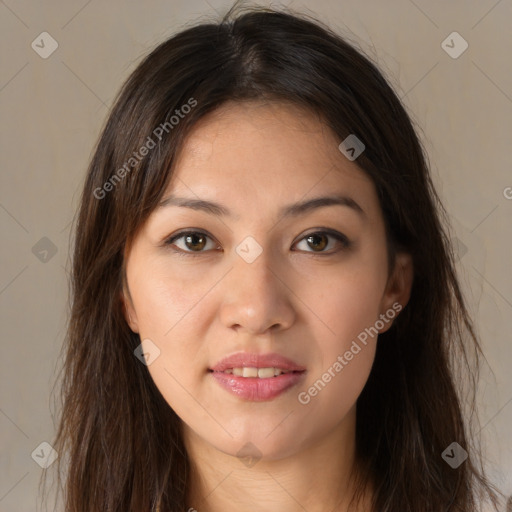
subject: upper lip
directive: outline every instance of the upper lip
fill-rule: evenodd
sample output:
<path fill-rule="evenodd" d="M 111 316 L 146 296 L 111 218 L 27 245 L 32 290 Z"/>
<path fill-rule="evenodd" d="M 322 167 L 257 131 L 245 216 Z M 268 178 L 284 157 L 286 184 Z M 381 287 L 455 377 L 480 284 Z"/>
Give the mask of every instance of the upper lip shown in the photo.
<path fill-rule="evenodd" d="M 222 372 L 228 369 L 245 367 L 262 368 L 268 368 L 272 367 L 292 371 L 304 371 L 306 368 L 296 363 L 290 359 L 276 353 L 261 354 L 244 352 L 239 352 L 224 358 L 211 367 L 210 369 L 214 371 Z"/>

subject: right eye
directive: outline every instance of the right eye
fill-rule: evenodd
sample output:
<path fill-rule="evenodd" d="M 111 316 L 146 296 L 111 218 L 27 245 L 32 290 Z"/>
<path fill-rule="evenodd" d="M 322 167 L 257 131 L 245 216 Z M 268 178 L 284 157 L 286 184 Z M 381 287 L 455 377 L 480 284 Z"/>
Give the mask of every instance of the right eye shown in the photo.
<path fill-rule="evenodd" d="M 205 252 L 207 252 L 203 250 L 207 244 L 208 240 L 214 241 L 211 236 L 202 231 L 195 231 L 190 230 L 186 231 L 183 231 L 171 236 L 170 238 L 165 241 L 165 245 L 169 247 L 181 255 L 190 255 L 195 256 Z M 178 246 L 175 242 L 179 240 L 183 240 L 182 247 Z M 171 247 L 173 246 L 178 248 Z"/>

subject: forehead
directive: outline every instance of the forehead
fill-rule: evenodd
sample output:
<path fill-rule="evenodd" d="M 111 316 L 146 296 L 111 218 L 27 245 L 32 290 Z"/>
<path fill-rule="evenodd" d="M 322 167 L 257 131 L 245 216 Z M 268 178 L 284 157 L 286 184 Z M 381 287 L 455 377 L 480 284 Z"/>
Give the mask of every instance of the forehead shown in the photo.
<path fill-rule="evenodd" d="M 370 209 L 376 198 L 373 183 L 363 170 L 344 156 L 337 148 L 340 142 L 330 128 L 313 112 L 289 103 L 229 102 L 199 120 L 186 139 L 176 161 L 173 176 L 164 196 L 171 193 L 199 197 L 215 198 L 224 203 L 238 204 L 241 211 L 247 202 L 257 201 L 262 208 L 273 208 L 276 203 L 286 203 L 329 192 L 355 196 Z"/>

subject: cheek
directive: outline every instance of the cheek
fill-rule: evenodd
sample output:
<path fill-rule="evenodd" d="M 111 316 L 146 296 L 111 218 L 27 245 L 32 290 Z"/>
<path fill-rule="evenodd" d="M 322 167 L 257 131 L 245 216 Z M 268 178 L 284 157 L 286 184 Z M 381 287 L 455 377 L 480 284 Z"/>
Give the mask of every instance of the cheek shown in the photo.
<path fill-rule="evenodd" d="M 298 401 L 312 413 L 320 417 L 329 418 L 328 423 L 332 424 L 341 420 L 355 404 L 369 376 L 375 356 L 377 338 L 375 328 L 375 323 L 379 317 L 380 296 L 382 292 L 383 282 L 382 269 L 377 264 L 361 261 L 330 275 L 330 280 L 324 280 L 325 285 L 321 292 L 309 293 L 314 307 L 311 315 L 320 317 L 325 328 L 322 335 L 318 334 L 315 338 L 317 354 L 321 354 L 321 363 L 300 390 Z"/>
<path fill-rule="evenodd" d="M 347 350 L 334 352 L 330 359 L 330 363 L 323 367 L 323 372 L 311 376 L 307 383 L 299 392 L 297 398 L 298 406 L 303 411 L 301 415 L 304 419 L 303 426 L 307 431 L 314 432 L 318 435 L 325 435 L 343 421 L 354 407 L 366 383 L 371 370 L 375 354 L 375 344 L 369 344 L 365 346 L 358 342 L 349 345 Z"/>
<path fill-rule="evenodd" d="M 329 274 L 328 278 L 316 275 L 316 279 L 309 279 L 303 286 L 302 296 L 308 297 L 308 305 L 311 310 L 311 314 L 321 320 L 325 328 L 321 336 L 316 337 L 319 341 L 326 340 L 327 344 L 321 347 L 321 352 L 332 356 L 332 350 L 344 350 L 347 344 L 368 327 L 374 325 L 379 316 L 381 297 L 384 285 L 384 278 L 381 268 L 373 262 L 373 265 L 366 262 L 355 262 Z"/>
<path fill-rule="evenodd" d="M 205 356 L 200 349 L 201 339 L 192 329 L 200 308 L 196 307 L 206 290 L 182 286 L 179 280 L 157 265 L 153 265 L 150 273 L 143 272 L 133 273 L 130 288 L 139 326 L 139 335 L 145 351 L 145 343 L 148 343 L 148 348 L 159 354 L 148 367 L 150 375 L 166 401 L 178 412 L 181 408 L 181 403 L 186 402 L 187 394 L 184 390 L 193 390 L 195 386 L 192 369 L 204 365 L 199 361 Z M 145 342 L 149 339 L 151 343 Z"/>
<path fill-rule="evenodd" d="M 130 287 L 139 325 L 141 336 L 160 338 L 166 343 L 172 338 L 174 333 L 180 330 L 181 326 L 193 322 L 198 315 L 199 310 L 198 306 L 202 298 L 212 286 L 206 279 L 186 279 L 181 275 L 171 272 L 168 266 L 157 260 L 147 266 L 152 270 L 134 272 Z"/>
<path fill-rule="evenodd" d="M 201 348 L 201 336 L 198 330 L 200 311 L 200 296 L 190 293 L 184 293 L 174 285 L 163 279 L 156 279 L 152 282 L 146 281 L 138 298 L 137 314 L 139 323 L 140 339 L 150 338 L 160 350 L 159 365 L 155 365 L 155 371 L 160 365 L 181 380 L 205 358 Z"/>
<path fill-rule="evenodd" d="M 367 381 L 374 361 L 377 339 L 373 329 L 378 318 L 378 308 L 377 293 L 373 286 L 363 284 L 359 279 L 354 287 L 344 282 L 345 287 L 337 293 L 331 292 L 332 300 L 327 300 L 327 295 L 317 304 L 324 314 L 325 323 L 329 325 L 329 333 L 324 336 L 317 336 L 315 351 L 321 355 L 321 364 L 316 366 L 298 393 L 297 400 L 307 411 L 308 418 L 324 418 L 325 424 L 323 428 L 327 429 L 337 424 L 343 419 L 355 404 Z"/>

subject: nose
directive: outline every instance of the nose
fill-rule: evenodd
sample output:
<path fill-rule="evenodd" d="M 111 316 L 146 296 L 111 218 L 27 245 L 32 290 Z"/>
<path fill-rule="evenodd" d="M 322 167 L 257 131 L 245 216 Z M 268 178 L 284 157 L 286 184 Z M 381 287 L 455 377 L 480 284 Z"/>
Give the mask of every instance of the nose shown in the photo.
<path fill-rule="evenodd" d="M 221 322 L 228 328 L 255 335 L 274 333 L 278 330 L 285 330 L 293 324 L 296 314 L 293 305 L 293 293 L 286 283 L 285 271 L 280 267 L 272 263 L 267 256 L 268 251 L 264 250 L 254 262 L 248 263 L 241 257 L 235 255 L 232 269 L 223 281 L 222 295 L 223 299 L 220 314 Z"/>

